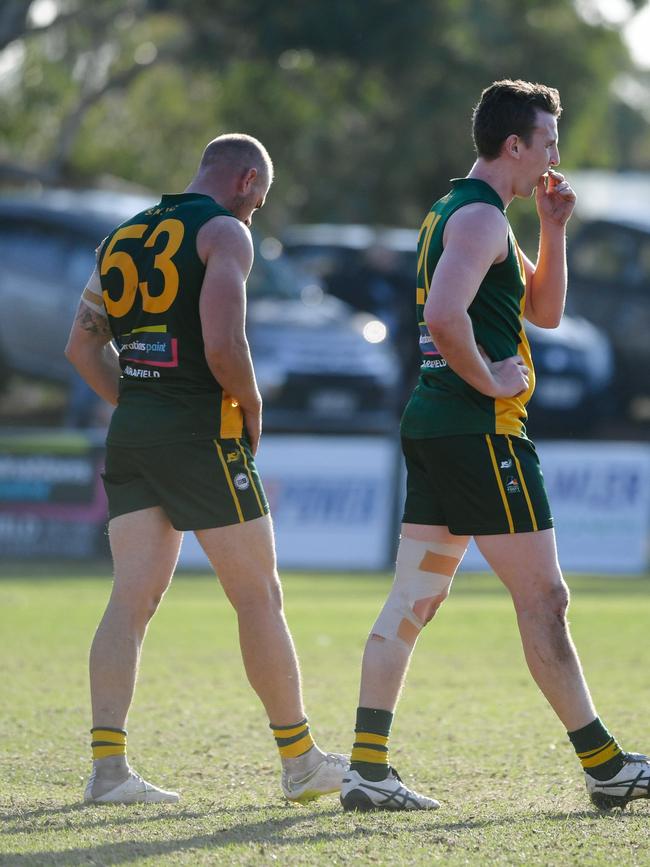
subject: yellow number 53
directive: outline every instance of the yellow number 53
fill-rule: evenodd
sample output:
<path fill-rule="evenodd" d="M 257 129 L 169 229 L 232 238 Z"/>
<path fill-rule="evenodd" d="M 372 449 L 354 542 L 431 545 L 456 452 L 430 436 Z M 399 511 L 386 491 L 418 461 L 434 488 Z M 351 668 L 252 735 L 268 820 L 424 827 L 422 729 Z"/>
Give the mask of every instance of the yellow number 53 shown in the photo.
<path fill-rule="evenodd" d="M 121 272 L 123 281 L 122 294 L 116 299 L 112 299 L 106 290 L 102 292 L 107 312 L 112 316 L 118 318 L 127 314 L 133 306 L 137 291 L 141 293 L 143 310 L 152 313 L 162 313 L 169 309 L 176 297 L 179 286 L 179 274 L 172 260 L 183 240 L 184 226 L 179 219 L 167 219 L 160 222 L 144 243 L 144 247 L 152 247 L 161 233 L 167 233 L 167 242 L 162 251 L 155 256 L 153 266 L 163 274 L 163 291 L 155 296 L 150 295 L 148 281 L 140 281 L 136 265 L 131 255 L 115 249 L 116 244 L 125 239 L 141 239 L 149 227 L 147 224 L 135 224 L 126 226 L 116 231 L 101 258 L 100 274 L 104 277 L 111 269 L 116 268 Z"/>

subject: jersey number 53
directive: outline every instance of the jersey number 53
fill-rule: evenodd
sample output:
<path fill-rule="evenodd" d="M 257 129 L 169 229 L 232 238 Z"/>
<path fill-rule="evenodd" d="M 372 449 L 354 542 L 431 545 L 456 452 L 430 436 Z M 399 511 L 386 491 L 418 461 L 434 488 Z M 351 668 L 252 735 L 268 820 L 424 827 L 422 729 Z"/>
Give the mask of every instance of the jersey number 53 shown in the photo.
<path fill-rule="evenodd" d="M 150 295 L 148 282 L 140 279 L 136 265 L 131 255 L 123 251 L 115 250 L 115 246 L 123 239 L 142 239 L 150 226 L 146 224 L 127 225 L 116 231 L 101 258 L 100 274 L 104 276 L 114 267 L 121 272 L 123 283 L 122 291 L 118 299 L 113 299 L 105 289 L 102 294 L 108 314 L 116 318 L 124 317 L 132 308 L 138 291 L 141 293 L 143 310 L 152 313 L 162 313 L 169 309 L 177 296 L 179 285 L 179 275 L 172 259 L 180 247 L 184 234 L 184 224 L 179 220 L 171 218 L 161 221 L 144 241 L 144 247 L 152 247 L 162 233 L 167 233 L 167 242 L 164 247 L 154 258 L 153 267 L 163 274 L 163 291 L 155 295 Z"/>

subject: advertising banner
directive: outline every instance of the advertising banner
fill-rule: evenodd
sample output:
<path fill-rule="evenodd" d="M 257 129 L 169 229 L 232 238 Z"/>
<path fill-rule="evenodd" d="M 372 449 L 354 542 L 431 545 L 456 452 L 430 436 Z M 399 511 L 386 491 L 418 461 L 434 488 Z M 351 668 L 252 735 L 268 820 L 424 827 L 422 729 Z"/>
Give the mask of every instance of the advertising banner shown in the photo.
<path fill-rule="evenodd" d="M 107 519 L 107 506 L 100 474 L 103 463 L 103 445 L 89 434 L 60 432 L 35 433 L 27 432 L 23 434 L 0 434 L 0 557 L 17 559 L 53 556 L 83 558 L 105 553 L 106 547 L 104 531 Z"/>
<path fill-rule="evenodd" d="M 275 528 L 279 568 L 351 570 L 371 570 L 388 568 L 395 542 L 395 488 L 399 467 L 397 442 L 391 437 L 359 437 L 265 435 L 256 461 L 269 500 Z M 186 534 L 179 562 L 181 566 L 201 566 L 208 563 L 193 535 Z"/>
<path fill-rule="evenodd" d="M 339 570 L 372 570 L 392 568 L 405 485 L 403 462 L 397 441 L 390 437 L 285 436 L 266 434 L 257 461 L 272 509 L 280 568 Z M 107 507 L 100 475 L 104 459 L 103 438 L 90 433 L 50 431 L 0 434 L 0 558 L 87 557 L 107 554 L 106 534 Z M 564 570 L 609 574 L 641 574 L 650 568 L 648 544 L 650 528 L 650 445 L 638 443 L 542 442 L 537 444 L 555 521 L 560 561 Z M 208 568 L 207 561 L 192 533 L 187 533 L 179 565 L 194 568 Z M 488 566 L 472 543 L 462 566 L 468 570 L 484 570 Z"/>

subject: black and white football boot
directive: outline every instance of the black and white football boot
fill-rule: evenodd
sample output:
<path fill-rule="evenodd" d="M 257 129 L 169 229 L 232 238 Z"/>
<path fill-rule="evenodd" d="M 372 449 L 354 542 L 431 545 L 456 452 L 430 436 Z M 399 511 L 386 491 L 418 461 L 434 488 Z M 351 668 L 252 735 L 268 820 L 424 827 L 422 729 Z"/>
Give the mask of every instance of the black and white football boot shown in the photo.
<path fill-rule="evenodd" d="M 630 801 L 643 798 L 650 799 L 650 761 L 646 755 L 634 753 L 623 753 L 625 763 L 622 769 L 609 780 L 598 780 L 585 771 L 586 786 L 592 802 L 598 809 L 607 810 L 617 807 L 624 808 Z"/>
<path fill-rule="evenodd" d="M 417 810 L 432 810 L 440 808 L 439 802 L 409 789 L 403 784 L 397 772 L 391 767 L 385 780 L 377 781 L 368 781 L 355 771 L 350 771 L 345 774 L 341 786 L 340 800 L 344 810 L 365 812 L 373 810 L 389 810 L 394 811 Z"/>

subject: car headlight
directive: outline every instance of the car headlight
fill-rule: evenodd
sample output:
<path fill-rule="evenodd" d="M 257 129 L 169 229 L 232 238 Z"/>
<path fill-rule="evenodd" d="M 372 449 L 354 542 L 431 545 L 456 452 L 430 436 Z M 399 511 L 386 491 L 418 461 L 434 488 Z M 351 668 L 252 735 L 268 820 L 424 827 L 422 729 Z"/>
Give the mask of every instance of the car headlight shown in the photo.
<path fill-rule="evenodd" d="M 364 326 L 362 332 L 363 336 L 367 342 L 375 344 L 383 342 L 387 336 L 387 329 L 384 323 L 377 319 L 373 319 Z"/>
<path fill-rule="evenodd" d="M 388 330 L 385 324 L 380 320 L 363 313 L 358 313 L 353 317 L 352 324 L 356 331 L 361 334 L 368 343 L 375 344 L 379 344 L 386 340 L 388 334 Z"/>

